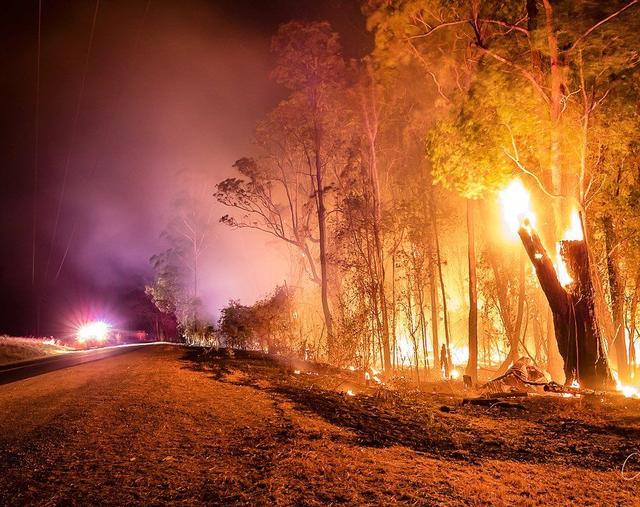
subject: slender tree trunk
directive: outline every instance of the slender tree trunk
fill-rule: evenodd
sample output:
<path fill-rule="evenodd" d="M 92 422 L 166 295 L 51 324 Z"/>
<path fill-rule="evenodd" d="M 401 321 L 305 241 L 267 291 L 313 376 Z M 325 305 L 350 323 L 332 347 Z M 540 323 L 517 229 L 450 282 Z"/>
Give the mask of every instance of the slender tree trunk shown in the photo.
<path fill-rule="evenodd" d="M 419 285 L 417 298 L 419 307 L 419 315 L 420 329 L 424 354 L 424 363 L 427 374 L 430 367 L 428 358 L 427 337 L 427 330 L 425 314 L 424 307 L 424 288 L 421 281 Z"/>
<path fill-rule="evenodd" d="M 193 254 L 194 258 L 193 281 L 193 297 L 196 298 L 198 297 L 198 254 L 197 249 L 195 244 L 194 243 Z"/>
<path fill-rule="evenodd" d="M 416 373 L 418 384 L 420 384 L 419 366 L 418 357 L 418 341 L 415 336 L 417 328 L 418 327 L 414 327 L 413 308 L 412 300 L 411 295 L 412 289 L 410 283 L 408 283 L 406 292 L 407 304 L 407 314 L 408 330 L 411 338 L 411 342 L 414 359 L 414 365 Z"/>
<path fill-rule="evenodd" d="M 553 325 L 553 318 L 552 313 L 547 303 L 545 303 L 543 291 L 537 291 L 536 300 L 536 306 L 544 316 L 545 328 L 544 339 L 545 339 L 547 359 L 546 368 L 553 380 L 559 383 L 565 383 L 565 378 L 563 364 L 563 360 L 560 354 Z"/>
<path fill-rule="evenodd" d="M 395 250 L 392 254 L 391 263 L 392 261 L 392 276 L 391 285 L 392 295 L 391 308 L 392 312 L 391 325 L 391 330 L 392 350 L 395 352 L 397 341 L 397 328 L 396 291 L 396 265 Z"/>
<path fill-rule="evenodd" d="M 619 378 L 624 381 L 628 381 L 628 369 L 627 352 L 625 336 L 624 313 L 624 288 L 621 282 L 616 256 L 613 249 L 616 242 L 615 233 L 611 217 L 607 215 L 603 219 L 604 240 L 606 252 L 606 260 L 609 286 L 615 333 L 613 337 L 614 343 L 614 348 L 616 352 L 617 368 Z"/>
<path fill-rule="evenodd" d="M 381 235 L 381 215 L 380 190 L 376 149 L 378 125 L 378 112 L 376 108 L 376 101 L 374 83 L 370 87 L 370 108 L 368 108 L 366 98 L 362 97 L 362 105 L 365 122 L 367 129 L 367 136 L 369 144 L 369 175 L 373 205 L 373 217 L 372 221 L 376 262 L 377 266 L 377 286 L 379 294 L 380 307 L 382 318 L 382 333 L 384 364 L 385 370 L 390 370 L 391 363 L 389 321 L 386 294 L 386 276 L 384 262 L 383 247 Z"/>
<path fill-rule="evenodd" d="M 496 257 L 495 252 L 490 252 L 488 256 L 489 262 L 494 272 L 497 297 L 500 308 L 500 313 L 509 343 L 509 352 L 497 370 L 496 375 L 501 375 L 519 358 L 520 338 L 524 311 L 525 287 L 524 252 L 520 251 L 518 268 L 519 270 L 518 282 L 519 286 L 515 320 L 513 317 L 513 302 L 509 299 L 508 285 L 501 273 Z"/>
<path fill-rule="evenodd" d="M 414 253 L 413 258 L 413 264 L 416 275 L 415 290 L 415 296 L 419 330 L 424 353 L 424 361 L 425 371 L 429 369 L 426 329 L 426 322 L 424 308 L 424 293 L 425 289 L 423 280 L 424 276 L 423 267 L 424 269 L 424 264 L 418 264 L 424 261 L 424 258 L 418 260 Z"/>
<path fill-rule="evenodd" d="M 477 383 L 478 343 L 478 321 L 477 298 L 476 264 L 475 243 L 474 204 L 472 200 L 467 199 L 467 217 L 468 251 L 469 283 L 469 316 L 468 323 L 469 357 L 466 369 L 466 374 L 471 377 L 473 383 Z"/>
<path fill-rule="evenodd" d="M 436 212 L 437 207 L 435 201 L 435 196 L 432 188 L 430 188 L 430 212 L 435 244 L 437 267 L 442 299 L 446 348 L 447 371 L 449 371 L 451 367 L 450 344 L 450 337 L 448 315 L 446 294 L 444 280 L 442 270 L 442 265 L 438 230 Z"/>
<path fill-rule="evenodd" d="M 198 295 L 198 262 L 199 254 L 197 246 L 197 239 L 194 238 L 193 243 L 193 303 L 192 301 L 193 332 L 197 334 L 199 333 L 199 325 L 198 321 L 199 317 L 198 312 L 198 305 L 197 301 Z"/>
<path fill-rule="evenodd" d="M 316 190 L 317 212 L 319 232 L 320 265 L 321 271 L 321 299 L 325 323 L 327 331 L 327 342 L 329 359 L 332 361 L 336 359 L 336 347 L 334 334 L 332 317 L 329 302 L 328 279 L 327 254 L 326 214 L 322 156 L 321 155 L 321 137 L 320 126 L 317 119 L 314 122 L 315 146 L 315 168 Z"/>
<path fill-rule="evenodd" d="M 550 163 L 549 170 L 551 175 L 552 189 L 553 193 L 557 195 L 562 194 L 561 142 L 560 119 L 562 111 L 563 89 L 563 73 L 555 28 L 553 8 L 550 0 L 543 0 L 550 70 L 550 119 L 551 123 L 550 142 Z M 564 228 L 565 223 L 563 209 L 563 200 L 557 198 L 552 200 L 556 237 L 560 237 Z"/>
<path fill-rule="evenodd" d="M 636 315 L 640 293 L 640 271 L 639 269 L 636 275 L 632 298 L 629 307 L 629 354 L 630 376 L 635 378 L 637 365 L 634 342 L 635 342 L 636 330 Z"/>
<path fill-rule="evenodd" d="M 378 265 L 378 278 L 377 283 L 379 295 L 382 320 L 382 334 L 384 361 L 384 366 L 387 370 L 391 364 L 390 344 L 389 321 L 385 285 L 385 275 L 384 260 L 382 254 L 382 247 L 380 239 L 380 235 L 378 226 L 374 226 L 376 246 L 376 261 Z"/>
<path fill-rule="evenodd" d="M 527 28 L 531 34 L 538 28 L 538 16 L 539 12 L 537 0 L 526 0 L 527 22 Z M 530 43 L 531 67 L 533 74 L 539 83 L 542 81 L 541 71 L 542 63 L 542 58 L 541 51 L 535 47 L 535 44 Z"/>
<path fill-rule="evenodd" d="M 541 364 L 541 359 L 543 355 L 543 337 L 541 320 L 539 315 L 533 315 L 533 326 L 532 328 L 534 341 L 535 353 L 535 359 L 536 363 Z"/>
<path fill-rule="evenodd" d="M 520 338 L 522 334 L 522 327 L 524 312 L 524 305 L 526 296 L 525 291 L 526 287 L 525 282 L 525 261 L 524 252 L 521 250 L 518 258 L 518 270 L 519 274 L 518 289 L 518 298 L 516 318 L 513 331 L 515 336 L 516 345 L 515 350 L 512 354 L 512 358 L 514 361 L 518 359 L 519 351 Z"/>
<path fill-rule="evenodd" d="M 434 369 L 436 372 L 440 371 L 441 367 L 439 359 L 439 351 L 440 349 L 438 332 L 439 310 L 436 285 L 435 262 L 433 258 L 431 258 L 429 264 L 429 277 L 428 281 L 429 285 L 429 290 L 431 309 L 431 323 L 432 345 L 434 353 L 433 361 L 434 363 Z"/>

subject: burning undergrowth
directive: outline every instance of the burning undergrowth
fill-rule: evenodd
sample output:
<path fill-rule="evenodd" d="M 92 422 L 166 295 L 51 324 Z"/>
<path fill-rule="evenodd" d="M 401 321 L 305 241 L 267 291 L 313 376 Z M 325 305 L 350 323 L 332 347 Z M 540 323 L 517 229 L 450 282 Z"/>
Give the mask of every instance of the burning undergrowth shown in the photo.
<path fill-rule="evenodd" d="M 517 410 L 508 404 L 483 406 L 463 405 L 462 383 L 439 383 L 417 389 L 413 385 L 396 381 L 394 385 L 372 385 L 365 381 L 363 373 L 312 364 L 288 364 L 258 353 L 236 352 L 231 355 L 223 351 L 206 353 L 191 349 L 185 357 L 188 367 L 210 374 L 213 380 L 257 389 L 280 401 L 290 403 L 299 413 L 318 416 L 327 422 L 346 431 L 351 445 L 378 448 L 401 446 L 428 457 L 480 465 L 485 459 L 534 464 L 554 464 L 601 470 L 619 469 L 627 456 L 637 451 L 635 445 L 640 439 L 640 402 L 617 397 L 589 397 L 572 399 L 547 397 L 527 398 L 519 402 Z"/>

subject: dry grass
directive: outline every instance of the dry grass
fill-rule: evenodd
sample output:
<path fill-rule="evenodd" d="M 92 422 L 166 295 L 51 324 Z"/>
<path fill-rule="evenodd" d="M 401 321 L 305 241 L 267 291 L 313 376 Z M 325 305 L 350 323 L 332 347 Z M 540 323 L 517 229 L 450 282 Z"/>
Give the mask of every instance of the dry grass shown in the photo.
<path fill-rule="evenodd" d="M 0 336 L 0 365 L 2 365 L 54 355 L 69 351 L 70 349 L 64 346 L 57 344 L 52 339 L 31 338 Z"/>

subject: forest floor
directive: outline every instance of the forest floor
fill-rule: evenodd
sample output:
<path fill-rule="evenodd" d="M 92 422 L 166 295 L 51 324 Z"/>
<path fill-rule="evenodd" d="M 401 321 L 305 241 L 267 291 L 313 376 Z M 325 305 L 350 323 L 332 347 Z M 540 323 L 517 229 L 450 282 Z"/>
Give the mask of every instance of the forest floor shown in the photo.
<path fill-rule="evenodd" d="M 176 504 L 239 505 L 638 505 L 640 483 L 638 454 L 628 460 L 624 478 L 620 472 L 627 457 L 640 451 L 640 401 L 617 397 L 572 399 L 534 398 L 523 400 L 521 409 L 464 405 L 456 386 L 444 386 L 449 392 L 420 392 L 407 387 L 394 390 L 368 388 L 352 373 L 300 365 L 290 367 L 256 354 L 225 355 L 169 346 L 151 346 L 107 359 L 0 386 L 0 505 Z"/>

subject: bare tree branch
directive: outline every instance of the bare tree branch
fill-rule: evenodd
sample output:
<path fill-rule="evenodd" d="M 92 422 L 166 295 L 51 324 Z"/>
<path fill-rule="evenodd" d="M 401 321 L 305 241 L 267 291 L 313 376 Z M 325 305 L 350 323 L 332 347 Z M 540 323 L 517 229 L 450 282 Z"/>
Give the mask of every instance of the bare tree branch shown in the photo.
<path fill-rule="evenodd" d="M 583 34 L 574 41 L 569 49 L 567 49 L 567 53 L 571 52 L 577 48 L 591 33 L 612 19 L 623 13 L 625 11 L 635 5 L 639 3 L 640 0 L 633 0 L 626 4 L 618 10 L 594 25 L 590 28 Z"/>
<path fill-rule="evenodd" d="M 547 104 L 551 102 L 546 92 L 543 88 L 537 81 L 533 75 L 529 71 L 522 67 L 494 52 L 484 47 L 478 46 L 478 49 L 500 62 L 515 69 L 534 85 L 534 87 L 539 93 L 543 99 Z"/>

